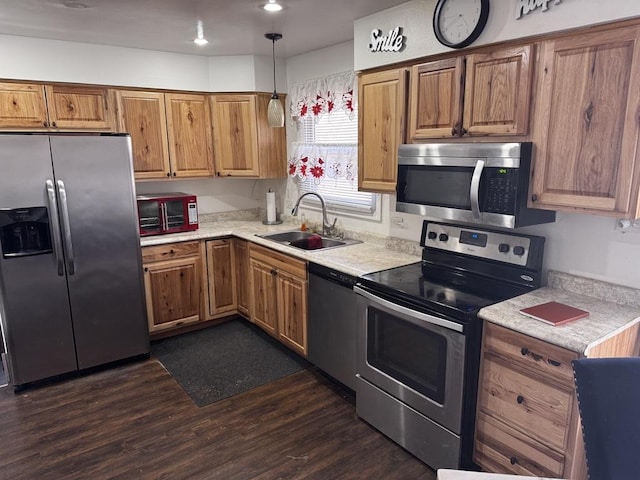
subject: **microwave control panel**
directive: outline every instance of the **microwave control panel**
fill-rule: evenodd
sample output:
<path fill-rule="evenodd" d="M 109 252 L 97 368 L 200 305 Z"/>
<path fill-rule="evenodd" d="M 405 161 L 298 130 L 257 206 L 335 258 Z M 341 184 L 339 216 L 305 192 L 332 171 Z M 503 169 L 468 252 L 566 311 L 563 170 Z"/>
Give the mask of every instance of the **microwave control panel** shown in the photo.
<path fill-rule="evenodd" d="M 482 201 L 481 211 L 485 212 L 511 215 L 515 213 L 516 198 L 519 172 L 517 168 L 490 167 L 485 169 L 483 173 L 484 178 L 484 198 Z"/>
<path fill-rule="evenodd" d="M 198 224 L 198 219 L 197 204 L 194 202 L 189 202 L 188 205 L 188 221 L 190 225 L 194 225 Z"/>

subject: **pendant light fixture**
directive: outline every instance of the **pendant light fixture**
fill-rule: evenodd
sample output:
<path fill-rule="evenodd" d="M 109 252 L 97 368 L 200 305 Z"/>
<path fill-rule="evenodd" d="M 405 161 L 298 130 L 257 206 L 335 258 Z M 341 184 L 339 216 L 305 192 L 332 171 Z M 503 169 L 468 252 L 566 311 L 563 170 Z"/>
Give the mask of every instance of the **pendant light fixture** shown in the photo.
<path fill-rule="evenodd" d="M 267 113 L 268 123 L 270 127 L 284 127 L 284 109 L 276 90 L 276 72 L 275 49 L 275 42 L 283 38 L 283 35 L 278 33 L 268 33 L 264 36 L 272 42 L 273 72 L 273 79 L 274 91 L 268 104 Z"/>

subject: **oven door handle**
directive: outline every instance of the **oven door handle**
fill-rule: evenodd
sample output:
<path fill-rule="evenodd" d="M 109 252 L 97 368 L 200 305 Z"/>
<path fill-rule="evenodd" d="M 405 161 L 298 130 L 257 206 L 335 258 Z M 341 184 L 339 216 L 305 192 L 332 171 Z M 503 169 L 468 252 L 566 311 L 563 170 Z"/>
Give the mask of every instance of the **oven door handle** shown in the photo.
<path fill-rule="evenodd" d="M 485 165 L 485 160 L 477 160 L 472 176 L 470 188 L 470 198 L 471 208 L 472 214 L 474 219 L 478 220 L 480 219 L 479 196 L 479 192 L 481 176 Z"/>
<path fill-rule="evenodd" d="M 363 289 L 356 285 L 353 291 L 372 301 L 381 305 L 391 311 L 407 316 L 418 319 L 425 322 L 443 327 L 458 332 L 463 333 L 463 325 L 444 319 L 423 313 L 394 303 L 373 294 Z"/>

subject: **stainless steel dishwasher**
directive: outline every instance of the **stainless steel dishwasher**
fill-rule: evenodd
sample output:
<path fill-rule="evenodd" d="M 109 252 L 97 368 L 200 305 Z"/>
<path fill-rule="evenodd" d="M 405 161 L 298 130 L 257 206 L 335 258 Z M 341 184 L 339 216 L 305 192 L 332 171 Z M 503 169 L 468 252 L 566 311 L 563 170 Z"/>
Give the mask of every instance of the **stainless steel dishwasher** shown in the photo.
<path fill-rule="evenodd" d="M 313 263 L 309 263 L 309 307 L 308 330 L 308 360 L 321 369 L 354 391 L 356 387 L 355 376 L 357 305 L 357 295 L 352 291 L 356 281 L 356 277 Z"/>

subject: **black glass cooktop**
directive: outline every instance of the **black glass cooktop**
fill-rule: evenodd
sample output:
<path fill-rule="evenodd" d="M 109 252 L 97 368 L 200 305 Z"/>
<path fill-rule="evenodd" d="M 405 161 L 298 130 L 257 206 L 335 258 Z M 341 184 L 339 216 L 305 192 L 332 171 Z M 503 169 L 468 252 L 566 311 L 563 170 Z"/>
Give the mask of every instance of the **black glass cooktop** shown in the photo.
<path fill-rule="evenodd" d="M 497 279 L 427 264 L 423 262 L 417 263 L 365 275 L 360 278 L 360 284 L 392 301 L 428 310 L 434 310 L 461 320 L 474 318 L 479 310 L 486 306 L 530 291 L 530 289 L 517 285 L 512 285 Z"/>

